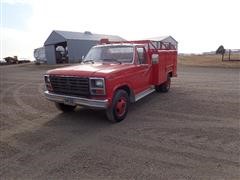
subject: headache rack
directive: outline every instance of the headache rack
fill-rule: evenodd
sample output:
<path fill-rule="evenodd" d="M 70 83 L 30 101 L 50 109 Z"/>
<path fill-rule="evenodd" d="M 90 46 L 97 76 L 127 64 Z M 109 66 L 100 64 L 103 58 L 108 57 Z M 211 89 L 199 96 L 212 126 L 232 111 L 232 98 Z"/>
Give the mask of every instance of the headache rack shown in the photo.
<path fill-rule="evenodd" d="M 166 41 L 156 40 L 143 40 L 127 41 L 110 41 L 107 39 L 101 39 L 100 42 L 100 44 L 116 44 L 120 43 L 119 44 L 123 43 L 138 44 L 144 44 L 146 49 L 146 50 L 154 52 L 154 51 L 163 50 L 177 50 L 178 46 L 177 48 L 177 42 L 175 43 L 170 42 Z"/>

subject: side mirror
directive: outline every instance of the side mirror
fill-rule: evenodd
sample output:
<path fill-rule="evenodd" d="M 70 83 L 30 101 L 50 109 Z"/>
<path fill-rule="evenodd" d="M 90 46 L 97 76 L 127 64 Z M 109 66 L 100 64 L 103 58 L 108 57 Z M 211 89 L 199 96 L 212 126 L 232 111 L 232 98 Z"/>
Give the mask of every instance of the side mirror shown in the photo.
<path fill-rule="evenodd" d="M 159 55 L 157 54 L 152 54 L 152 64 L 158 64 L 159 60 Z"/>
<path fill-rule="evenodd" d="M 84 60 L 85 56 L 83 55 L 81 58 L 81 60 Z"/>

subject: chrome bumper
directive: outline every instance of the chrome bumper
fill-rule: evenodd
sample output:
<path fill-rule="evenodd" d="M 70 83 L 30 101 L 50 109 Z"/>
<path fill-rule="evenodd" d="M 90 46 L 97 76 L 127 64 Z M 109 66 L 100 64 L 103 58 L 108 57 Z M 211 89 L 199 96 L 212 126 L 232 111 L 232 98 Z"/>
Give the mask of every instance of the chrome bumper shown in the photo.
<path fill-rule="evenodd" d="M 77 97 L 73 96 L 61 95 L 52 93 L 48 91 L 45 91 L 44 93 L 47 99 L 51 101 L 52 101 L 69 105 L 78 105 L 91 107 L 96 108 L 101 108 L 106 109 L 108 105 L 108 100 L 106 99 L 102 100 L 90 99 Z"/>

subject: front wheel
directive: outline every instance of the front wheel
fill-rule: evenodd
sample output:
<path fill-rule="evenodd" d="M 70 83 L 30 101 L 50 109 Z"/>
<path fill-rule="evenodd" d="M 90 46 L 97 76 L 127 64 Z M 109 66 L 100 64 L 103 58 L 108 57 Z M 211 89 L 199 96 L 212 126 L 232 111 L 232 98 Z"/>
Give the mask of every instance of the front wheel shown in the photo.
<path fill-rule="evenodd" d="M 107 118 L 112 122 L 119 122 L 123 120 L 126 116 L 128 112 L 129 102 L 129 97 L 127 92 L 123 90 L 117 90 L 115 94 L 113 99 L 112 104 L 106 111 Z"/>
<path fill-rule="evenodd" d="M 55 103 L 55 104 L 57 108 L 58 109 L 63 112 L 72 112 L 75 108 L 77 106 L 64 105 L 66 104 L 59 103 Z"/>

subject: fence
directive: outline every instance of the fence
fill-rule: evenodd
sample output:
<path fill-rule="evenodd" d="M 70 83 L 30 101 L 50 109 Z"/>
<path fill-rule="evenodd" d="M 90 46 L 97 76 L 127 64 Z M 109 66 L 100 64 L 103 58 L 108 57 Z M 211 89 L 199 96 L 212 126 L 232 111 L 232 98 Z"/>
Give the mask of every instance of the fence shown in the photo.
<path fill-rule="evenodd" d="M 240 61 L 240 49 L 226 49 L 223 59 L 223 61 Z"/>

